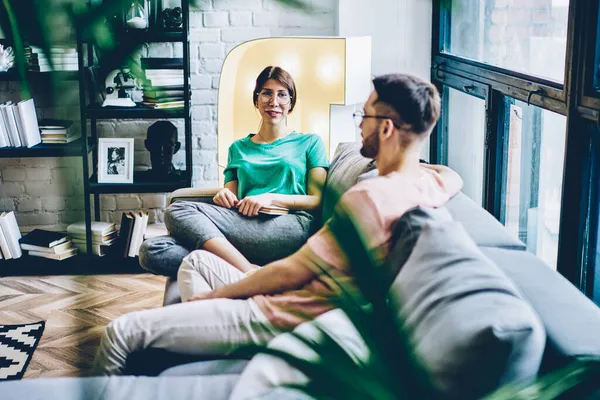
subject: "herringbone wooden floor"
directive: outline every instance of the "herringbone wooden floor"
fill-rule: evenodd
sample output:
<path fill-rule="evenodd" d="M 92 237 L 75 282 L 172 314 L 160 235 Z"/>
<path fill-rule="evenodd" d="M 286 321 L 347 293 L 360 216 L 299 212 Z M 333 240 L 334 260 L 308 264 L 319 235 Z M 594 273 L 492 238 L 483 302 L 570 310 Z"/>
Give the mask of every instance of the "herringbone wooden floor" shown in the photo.
<path fill-rule="evenodd" d="M 10 277 L 0 278 L 0 324 L 15 324 L 46 321 L 46 328 L 24 376 L 26 378 L 70 376 L 84 376 L 88 374 L 105 325 L 116 317 L 128 312 L 161 306 L 164 289 L 165 278 L 148 274 L 133 275 L 54 276 L 30 277 Z"/>

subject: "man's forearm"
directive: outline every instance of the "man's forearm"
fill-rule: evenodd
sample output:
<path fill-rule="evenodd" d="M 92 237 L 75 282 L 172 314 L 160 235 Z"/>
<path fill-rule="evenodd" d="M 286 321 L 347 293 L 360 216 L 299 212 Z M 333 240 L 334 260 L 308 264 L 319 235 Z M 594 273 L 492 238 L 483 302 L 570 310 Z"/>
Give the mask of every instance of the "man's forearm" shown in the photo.
<path fill-rule="evenodd" d="M 210 296 L 212 298 L 247 299 L 256 295 L 266 295 L 275 294 L 299 288 L 309 281 L 315 276 L 314 269 L 310 268 L 305 261 L 298 257 L 291 256 L 271 263 L 246 278 L 218 289 L 214 290 Z"/>

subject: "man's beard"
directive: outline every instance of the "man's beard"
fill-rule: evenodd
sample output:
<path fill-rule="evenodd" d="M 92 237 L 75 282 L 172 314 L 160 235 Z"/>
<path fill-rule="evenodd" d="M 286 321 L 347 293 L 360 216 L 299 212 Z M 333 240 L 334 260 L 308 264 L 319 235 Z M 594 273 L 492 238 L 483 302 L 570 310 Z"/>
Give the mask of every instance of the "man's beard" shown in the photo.
<path fill-rule="evenodd" d="M 360 150 L 361 156 L 368 158 L 375 159 L 379 151 L 380 143 L 378 133 L 377 131 L 373 131 L 364 139 L 362 148 Z"/>

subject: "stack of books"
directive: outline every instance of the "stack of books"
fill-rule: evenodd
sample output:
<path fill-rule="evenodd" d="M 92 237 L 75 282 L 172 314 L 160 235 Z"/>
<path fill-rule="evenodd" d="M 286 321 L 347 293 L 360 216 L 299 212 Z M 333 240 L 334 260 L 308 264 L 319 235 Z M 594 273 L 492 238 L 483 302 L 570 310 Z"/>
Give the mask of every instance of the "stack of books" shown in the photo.
<path fill-rule="evenodd" d="M 39 125 L 42 143 L 55 144 L 64 144 L 69 143 L 78 139 L 81 137 L 81 132 L 76 132 L 73 128 L 73 121 L 67 120 L 44 119 L 44 120 L 39 121 Z"/>
<path fill-rule="evenodd" d="M 124 212 L 122 215 L 121 223 L 119 232 L 121 253 L 123 257 L 134 257 L 138 256 L 140 247 L 144 240 L 149 217 L 148 213 L 144 211 L 136 211 L 132 212 Z"/>
<path fill-rule="evenodd" d="M 77 255 L 77 248 L 73 247 L 71 242 L 66 234 L 59 232 L 50 231 L 38 229 L 34 229 L 34 230 L 23 236 L 20 240 L 21 249 L 28 251 L 30 256 L 41 257 L 60 261 L 71 257 Z"/>
<path fill-rule="evenodd" d="M 78 70 L 78 55 L 76 47 L 64 46 L 57 46 L 51 47 L 49 56 L 51 57 L 53 65 L 53 70 L 50 66 L 50 62 L 40 47 L 31 46 L 31 52 L 28 57 L 30 71 L 34 71 L 45 72 L 54 70 L 55 71 L 74 71 Z"/>
<path fill-rule="evenodd" d="M 92 239 L 92 254 L 99 256 L 104 256 L 108 250 L 109 246 L 113 245 L 117 240 L 118 236 L 118 232 L 114 223 L 94 221 L 91 223 Z M 85 254 L 87 253 L 86 240 L 86 226 L 85 221 L 81 221 L 72 224 L 67 227 L 67 232 L 73 243 L 81 253 Z"/>
<path fill-rule="evenodd" d="M 141 65 L 145 72 L 146 78 L 144 83 L 143 106 L 156 109 L 180 108 L 184 107 L 184 86 L 183 59 L 179 58 L 141 58 Z"/>
<path fill-rule="evenodd" d="M 0 147 L 33 147 L 41 142 L 41 138 L 35 106 L 33 98 L 14 104 L 10 101 L 0 105 Z"/>
<path fill-rule="evenodd" d="M 9 212 L 3 212 L 0 216 L 0 250 L 3 259 L 14 259 L 22 257 L 22 253 L 19 242 L 21 234 L 13 211 Z"/>

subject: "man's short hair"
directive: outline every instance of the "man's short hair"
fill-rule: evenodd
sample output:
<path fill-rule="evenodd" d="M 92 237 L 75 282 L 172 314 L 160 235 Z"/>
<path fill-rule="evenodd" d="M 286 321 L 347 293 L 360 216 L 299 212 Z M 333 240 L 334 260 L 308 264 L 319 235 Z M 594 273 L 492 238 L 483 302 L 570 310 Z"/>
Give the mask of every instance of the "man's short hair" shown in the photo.
<path fill-rule="evenodd" d="M 398 115 L 401 121 L 401 126 L 417 134 L 422 134 L 430 131 L 438 120 L 440 113 L 440 97 L 438 91 L 434 85 L 418 77 L 405 74 L 388 74 L 377 77 L 373 79 L 374 88 L 377 94 L 377 99 L 376 103 L 382 102 L 390 106 Z"/>
<path fill-rule="evenodd" d="M 152 124 L 147 130 L 147 138 L 158 137 L 156 138 L 164 137 L 168 138 L 175 137 L 177 140 L 178 132 L 177 128 L 171 121 L 166 121 L 158 121 Z"/>

